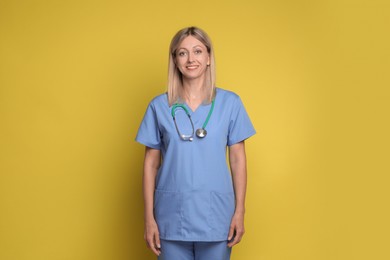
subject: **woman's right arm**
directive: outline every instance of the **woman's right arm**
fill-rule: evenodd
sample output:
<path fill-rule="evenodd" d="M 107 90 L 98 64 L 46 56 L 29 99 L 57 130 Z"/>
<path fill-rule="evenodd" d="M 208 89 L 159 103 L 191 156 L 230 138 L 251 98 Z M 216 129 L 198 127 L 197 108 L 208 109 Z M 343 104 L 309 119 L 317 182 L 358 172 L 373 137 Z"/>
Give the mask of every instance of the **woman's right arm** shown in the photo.
<path fill-rule="evenodd" d="M 161 163 L 161 157 L 160 150 L 150 148 L 146 146 L 145 153 L 144 163 L 143 184 L 144 208 L 144 219 L 145 225 L 144 238 L 148 246 L 156 255 L 160 255 L 160 244 L 158 227 L 154 217 L 153 207 L 154 201 L 155 180 Z"/>

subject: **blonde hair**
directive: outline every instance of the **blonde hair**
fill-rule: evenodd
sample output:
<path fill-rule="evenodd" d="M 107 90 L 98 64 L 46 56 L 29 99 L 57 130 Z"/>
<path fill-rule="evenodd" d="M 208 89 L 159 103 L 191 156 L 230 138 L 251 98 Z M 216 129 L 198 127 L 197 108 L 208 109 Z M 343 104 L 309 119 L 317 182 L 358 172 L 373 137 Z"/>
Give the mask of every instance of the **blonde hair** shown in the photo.
<path fill-rule="evenodd" d="M 171 106 L 175 103 L 180 101 L 183 97 L 182 93 L 183 87 L 183 82 L 182 75 L 176 65 L 175 61 L 176 55 L 176 51 L 181 42 L 188 36 L 192 36 L 201 42 L 206 46 L 210 59 L 210 63 L 206 70 L 206 76 L 203 88 L 205 96 L 204 104 L 210 103 L 215 97 L 215 81 L 216 77 L 215 68 L 215 61 L 213 47 L 210 39 L 206 32 L 199 28 L 191 26 L 178 31 L 172 39 L 169 50 L 168 86 L 168 98 L 169 106 Z"/>

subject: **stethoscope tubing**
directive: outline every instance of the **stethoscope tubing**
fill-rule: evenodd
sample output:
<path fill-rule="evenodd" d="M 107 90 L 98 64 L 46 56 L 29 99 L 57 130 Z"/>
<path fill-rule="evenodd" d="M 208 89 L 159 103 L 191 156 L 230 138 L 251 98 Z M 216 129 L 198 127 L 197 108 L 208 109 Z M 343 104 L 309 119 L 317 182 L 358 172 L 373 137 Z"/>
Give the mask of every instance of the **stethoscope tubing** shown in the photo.
<path fill-rule="evenodd" d="M 187 115 L 191 123 L 192 129 L 192 133 L 191 135 L 187 135 L 181 134 L 181 133 L 178 128 L 175 117 L 173 117 L 175 127 L 178 134 L 183 141 L 189 141 L 187 140 L 191 141 L 193 140 L 194 132 L 195 132 L 195 128 L 192 120 L 190 115 L 188 113 Z"/>
<path fill-rule="evenodd" d="M 184 104 L 175 103 L 172 107 L 171 112 L 172 117 L 175 125 L 176 130 L 180 138 L 184 141 L 193 141 L 194 134 L 195 132 L 195 128 L 190 114 L 188 109 L 186 108 Z M 192 128 L 192 134 L 190 135 L 185 135 L 181 133 L 177 125 L 175 113 L 177 108 L 182 108 L 186 113 L 190 121 Z M 197 137 L 202 138 L 203 138 L 207 135 L 207 131 L 205 129 L 208 123 L 214 109 L 215 100 L 213 98 L 212 102 L 211 107 L 204 123 L 201 129 L 197 129 L 196 133 Z"/>

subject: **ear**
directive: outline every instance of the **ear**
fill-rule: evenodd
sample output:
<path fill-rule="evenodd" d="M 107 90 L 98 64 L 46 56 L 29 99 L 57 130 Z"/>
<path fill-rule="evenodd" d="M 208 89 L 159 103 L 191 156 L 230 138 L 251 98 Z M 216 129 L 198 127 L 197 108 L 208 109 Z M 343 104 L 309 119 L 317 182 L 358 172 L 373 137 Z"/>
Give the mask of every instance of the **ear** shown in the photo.
<path fill-rule="evenodd" d="M 211 65 L 210 64 L 210 56 L 208 56 L 207 66 Z"/>

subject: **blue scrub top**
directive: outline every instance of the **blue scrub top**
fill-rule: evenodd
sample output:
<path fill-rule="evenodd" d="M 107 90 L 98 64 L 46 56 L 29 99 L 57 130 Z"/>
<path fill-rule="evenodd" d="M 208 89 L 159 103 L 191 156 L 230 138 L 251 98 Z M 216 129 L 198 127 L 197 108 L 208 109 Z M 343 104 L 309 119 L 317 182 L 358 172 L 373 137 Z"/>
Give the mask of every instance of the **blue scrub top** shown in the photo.
<path fill-rule="evenodd" d="M 256 133 L 240 98 L 233 92 L 217 88 L 214 109 L 206 128 L 207 136 L 202 139 L 195 136 L 193 142 L 181 140 L 176 130 L 169 105 L 166 93 L 156 97 L 150 102 L 136 136 L 136 141 L 144 145 L 161 151 L 162 157 L 162 163 L 157 173 L 154 203 L 154 212 L 161 239 L 185 241 L 222 241 L 227 240 L 230 224 L 235 208 L 235 199 L 231 174 L 228 167 L 226 153 L 227 147 L 242 141 L 248 138 Z M 196 129 L 201 128 L 207 117 L 212 104 L 200 105 L 194 112 L 185 104 L 190 114 Z M 183 108 L 176 108 L 176 122 L 181 133 L 187 135 L 192 133 L 192 126 Z"/>

